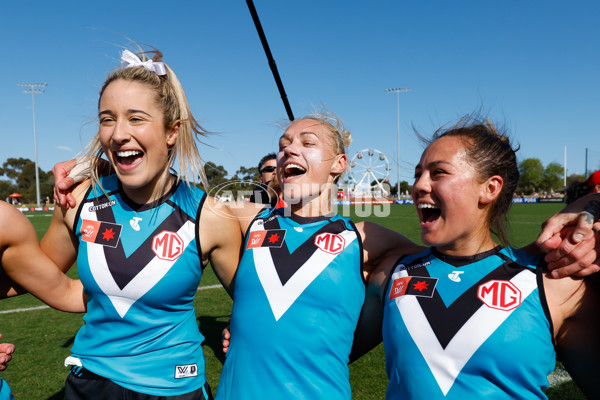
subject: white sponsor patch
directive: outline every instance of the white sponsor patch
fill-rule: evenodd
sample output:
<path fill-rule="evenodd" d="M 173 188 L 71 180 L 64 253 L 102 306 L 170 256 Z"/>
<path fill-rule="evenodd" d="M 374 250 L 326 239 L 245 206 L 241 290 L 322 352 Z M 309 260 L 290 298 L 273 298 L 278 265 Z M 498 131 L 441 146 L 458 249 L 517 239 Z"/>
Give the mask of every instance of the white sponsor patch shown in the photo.
<path fill-rule="evenodd" d="M 178 379 L 198 376 L 198 371 L 197 364 L 190 364 L 186 365 L 179 365 L 175 366 L 175 379 Z"/>

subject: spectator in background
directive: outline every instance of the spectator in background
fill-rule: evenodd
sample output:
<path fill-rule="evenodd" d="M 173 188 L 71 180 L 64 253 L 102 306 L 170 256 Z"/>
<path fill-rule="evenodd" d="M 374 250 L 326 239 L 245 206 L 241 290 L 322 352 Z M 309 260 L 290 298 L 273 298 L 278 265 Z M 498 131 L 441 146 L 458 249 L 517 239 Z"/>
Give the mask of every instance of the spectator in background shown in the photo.
<path fill-rule="evenodd" d="M 600 193 L 600 169 L 589 176 L 585 183 L 587 188 L 587 193 Z"/>
<path fill-rule="evenodd" d="M 268 184 L 276 178 L 276 168 L 277 162 L 275 153 L 270 153 L 261 158 L 258 164 L 259 180 L 260 183 L 253 189 L 253 193 L 248 201 L 261 204 L 268 204 L 272 207 L 276 207 L 280 193 L 279 186 L 278 184 L 274 185 L 275 181 L 270 185 Z"/>
<path fill-rule="evenodd" d="M 565 195 L 566 203 L 569 204 L 584 195 L 591 193 L 600 193 L 600 169 L 590 175 L 585 182 L 578 181 L 574 181 L 567 187 Z"/>

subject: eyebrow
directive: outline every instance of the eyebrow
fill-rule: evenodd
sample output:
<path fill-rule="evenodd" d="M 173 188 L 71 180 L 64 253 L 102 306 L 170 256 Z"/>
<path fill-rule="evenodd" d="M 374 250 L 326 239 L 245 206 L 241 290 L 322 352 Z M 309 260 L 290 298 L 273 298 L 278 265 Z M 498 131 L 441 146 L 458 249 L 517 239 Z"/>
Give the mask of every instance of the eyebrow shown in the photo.
<path fill-rule="evenodd" d="M 429 162 L 428 167 L 436 167 L 440 165 L 445 165 L 443 164 L 451 165 L 451 163 L 442 160 L 438 160 L 438 161 Z M 423 169 L 423 167 L 419 162 L 415 168 L 415 170 L 421 168 L 419 169 Z"/>
<path fill-rule="evenodd" d="M 129 115 L 132 114 L 140 113 L 150 117 L 152 116 L 146 112 L 142 110 L 133 109 L 129 109 L 125 112 Z M 105 115 L 113 115 L 116 113 L 109 109 L 107 110 L 103 110 L 98 113 L 98 116 Z"/>
<path fill-rule="evenodd" d="M 315 133 L 311 131 L 303 131 L 298 135 L 302 136 L 311 135 L 318 137 L 319 136 Z"/>

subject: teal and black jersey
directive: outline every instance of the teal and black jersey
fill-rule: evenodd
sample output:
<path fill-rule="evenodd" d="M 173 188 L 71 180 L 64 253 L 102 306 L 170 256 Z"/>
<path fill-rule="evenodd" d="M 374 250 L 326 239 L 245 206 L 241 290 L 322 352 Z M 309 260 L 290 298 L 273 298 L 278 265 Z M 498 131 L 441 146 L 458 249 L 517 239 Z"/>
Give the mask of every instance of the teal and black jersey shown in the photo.
<path fill-rule="evenodd" d="M 11 390 L 6 382 L 2 379 L 0 379 L 0 400 L 15 400 L 13 395 L 12 394 Z"/>
<path fill-rule="evenodd" d="M 444 255 L 432 248 L 419 254 L 401 258 L 395 266 L 384 300 L 383 338 L 386 356 L 386 369 L 390 380 L 386 399 L 469 399 L 475 397 L 501 399 L 532 399 L 547 398 L 542 390 L 548 387 L 547 375 L 555 368 L 555 357 L 551 321 L 543 289 L 540 258 L 509 248 L 497 248 L 472 257 L 453 257 Z"/>
<path fill-rule="evenodd" d="M 286 217 L 282 208 L 263 211 L 252 223 L 246 237 L 243 256 L 236 275 L 231 330 L 231 341 L 215 399 L 350 399 L 348 362 L 354 334 L 361 308 L 364 302 L 365 284 L 362 275 L 362 245 L 356 229 L 350 220 L 340 216 L 308 218 Z"/>
<path fill-rule="evenodd" d="M 202 275 L 200 246 L 197 235 L 197 226 L 205 195 L 203 191 L 185 184 L 176 185 L 162 198 L 148 205 L 136 205 L 124 194 L 116 175 L 112 175 L 101 180 L 108 197 L 99 189 L 89 190 L 78 211 L 74 231 L 79 241 L 77 267 L 88 297 L 87 312 L 84 317 L 84 324 L 77 334 L 72 349 L 73 356 L 81 360 L 84 368 L 130 390 L 151 395 L 170 396 L 189 393 L 203 386 L 205 382 L 204 361 L 201 344 L 205 338 L 199 332 L 193 305 L 193 300 Z"/>

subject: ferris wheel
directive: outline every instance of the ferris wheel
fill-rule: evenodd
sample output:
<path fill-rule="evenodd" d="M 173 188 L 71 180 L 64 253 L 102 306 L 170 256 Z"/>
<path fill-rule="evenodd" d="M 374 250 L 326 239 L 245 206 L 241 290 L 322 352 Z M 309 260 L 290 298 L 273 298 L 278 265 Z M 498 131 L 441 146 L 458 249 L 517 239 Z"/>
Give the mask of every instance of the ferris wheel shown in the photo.
<path fill-rule="evenodd" d="M 391 167 L 386 155 L 381 151 L 374 149 L 364 149 L 356 153 L 352 159 L 350 165 L 350 176 L 355 186 L 354 191 L 363 193 L 370 192 L 380 192 L 383 196 L 387 196 L 389 188 L 385 184 L 389 183 L 389 178 Z"/>

